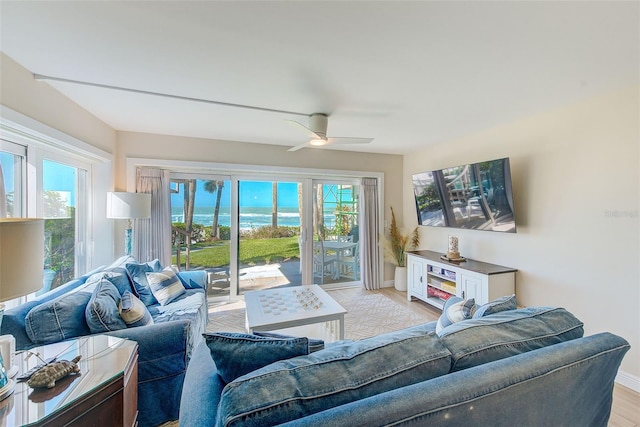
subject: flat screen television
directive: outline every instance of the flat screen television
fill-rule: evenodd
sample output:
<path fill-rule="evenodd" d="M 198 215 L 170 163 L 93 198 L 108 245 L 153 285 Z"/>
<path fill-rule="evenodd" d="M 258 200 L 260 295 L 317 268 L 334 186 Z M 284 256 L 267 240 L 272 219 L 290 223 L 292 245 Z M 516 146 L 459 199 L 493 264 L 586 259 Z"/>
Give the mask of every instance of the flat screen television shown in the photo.
<path fill-rule="evenodd" d="M 493 160 L 447 168 L 413 175 L 413 186 L 419 225 L 483 230 L 516 233 L 509 158 Z"/>

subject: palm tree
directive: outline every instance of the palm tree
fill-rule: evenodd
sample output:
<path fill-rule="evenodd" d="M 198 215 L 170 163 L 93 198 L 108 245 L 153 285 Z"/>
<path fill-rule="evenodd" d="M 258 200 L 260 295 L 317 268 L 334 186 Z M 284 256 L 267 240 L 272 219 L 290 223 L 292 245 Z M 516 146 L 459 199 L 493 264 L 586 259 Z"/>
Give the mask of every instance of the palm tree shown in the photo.
<path fill-rule="evenodd" d="M 193 220 L 195 199 L 196 187 L 196 180 L 192 179 L 188 179 L 184 184 L 184 194 L 185 228 L 186 232 L 190 234 L 192 231 L 192 226 Z"/>
<path fill-rule="evenodd" d="M 211 180 L 204 183 L 204 188 L 207 192 L 212 194 L 216 193 L 216 202 L 214 210 L 214 214 L 213 218 L 211 235 L 212 239 L 219 240 L 220 238 L 218 225 L 219 217 L 219 213 L 221 201 L 222 192 L 224 185 L 224 181 L 215 181 Z"/>
<path fill-rule="evenodd" d="M 278 195 L 278 191 L 277 182 L 275 181 L 273 182 L 272 183 L 272 226 L 274 229 L 277 228 L 278 220 L 277 221 L 278 209 L 277 205 Z"/>

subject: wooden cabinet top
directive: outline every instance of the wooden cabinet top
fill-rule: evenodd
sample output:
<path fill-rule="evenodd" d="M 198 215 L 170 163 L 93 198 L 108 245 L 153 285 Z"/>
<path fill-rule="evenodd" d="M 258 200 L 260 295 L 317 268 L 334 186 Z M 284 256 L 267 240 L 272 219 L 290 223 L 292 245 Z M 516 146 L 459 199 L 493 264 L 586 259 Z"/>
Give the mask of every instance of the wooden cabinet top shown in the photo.
<path fill-rule="evenodd" d="M 500 274 L 505 273 L 516 272 L 517 269 L 479 261 L 473 260 L 468 258 L 463 262 L 455 262 L 447 261 L 441 258 L 443 254 L 438 252 L 427 250 L 421 250 L 417 251 L 409 251 L 406 253 L 432 261 L 451 266 L 459 269 L 471 271 L 487 275 Z"/>

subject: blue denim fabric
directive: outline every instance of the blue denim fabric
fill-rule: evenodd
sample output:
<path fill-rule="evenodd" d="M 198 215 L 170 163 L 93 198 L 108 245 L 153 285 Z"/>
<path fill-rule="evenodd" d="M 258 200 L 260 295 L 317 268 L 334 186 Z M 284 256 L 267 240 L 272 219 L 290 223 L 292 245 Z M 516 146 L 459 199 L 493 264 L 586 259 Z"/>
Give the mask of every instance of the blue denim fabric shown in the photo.
<path fill-rule="evenodd" d="M 72 280 L 52 290 L 18 306 L 10 309 L 5 310 L 2 322 L 0 326 L 1 335 L 9 334 L 14 336 L 16 340 L 16 350 L 23 350 L 31 348 L 37 345 L 28 337 L 26 329 L 26 317 L 31 309 L 46 302 L 51 301 L 75 289 L 84 285 L 88 277 L 102 270 L 105 267 L 100 267 L 90 272 L 85 275 Z"/>
<path fill-rule="evenodd" d="M 217 407 L 225 384 L 218 374 L 216 366 L 211 357 L 209 349 L 206 343 L 202 342 L 195 348 L 185 376 L 181 398 L 180 413 L 179 418 L 181 427 L 195 427 L 214 426 L 216 417 Z"/>
<path fill-rule="evenodd" d="M 497 313 L 502 311 L 517 310 L 517 302 L 515 294 L 508 296 L 504 296 L 477 307 L 474 314 L 473 313 L 473 318 L 477 318 Z"/>
<path fill-rule="evenodd" d="M 158 303 L 151 290 L 146 275 L 146 273 L 162 271 L 162 268 L 158 260 L 154 260 L 144 263 L 136 263 L 138 262 L 124 264 L 127 271 L 128 271 L 133 282 L 134 287 L 140 300 L 144 302 L 146 306 Z"/>
<path fill-rule="evenodd" d="M 137 296 L 134 286 L 133 286 L 127 270 L 121 267 L 111 267 L 92 275 L 87 279 L 86 283 L 97 282 L 104 278 L 108 280 L 117 288 L 120 295 L 123 295 L 125 291 L 133 292 Z"/>
<path fill-rule="evenodd" d="M 216 426 L 261 426 L 277 424 L 301 417 L 332 407 L 448 373 L 451 363 L 451 356 L 435 334 L 428 332 L 432 325 L 422 325 L 400 331 L 325 349 L 308 355 L 274 363 L 235 380 L 224 388 L 218 410 Z"/>
<path fill-rule="evenodd" d="M 239 377 L 274 362 L 298 356 L 307 355 L 309 351 L 309 341 L 306 337 L 294 338 L 286 338 L 263 337 L 250 334 L 226 332 L 217 332 L 213 333 L 205 333 L 204 337 L 220 376 L 226 384 Z"/>
<path fill-rule="evenodd" d="M 178 419 L 180 399 L 187 363 L 187 342 L 191 333 L 191 321 L 181 320 L 134 328 L 128 328 L 106 334 L 136 341 L 139 346 L 138 375 L 138 399 L 139 427 L 154 426 L 170 420 Z"/>
<path fill-rule="evenodd" d="M 157 325 L 151 325 L 109 332 L 105 334 L 133 340 L 139 343 L 138 395 L 139 427 L 156 426 L 167 421 L 178 419 L 180 401 L 186 365 L 194 345 L 203 341 L 202 336 L 208 320 L 206 298 L 206 271 L 201 271 L 179 272 L 180 276 L 186 273 L 191 288 L 184 297 L 164 307 L 162 313 L 155 312 L 165 320 Z M 91 296 L 91 287 L 85 283 L 89 277 L 104 270 L 104 267 L 100 267 L 26 303 L 6 311 L 2 325 L 2 334 L 10 333 L 16 337 L 16 349 L 28 349 L 36 345 L 26 334 L 26 317 L 30 310 L 37 306 L 54 300 L 63 295 L 70 296 L 75 289 L 83 289 L 86 294 L 86 302 L 74 305 L 70 308 L 82 310 L 75 324 L 83 324 L 86 329 L 81 335 L 90 335 L 84 316 L 85 306 Z M 129 256 L 119 259 L 120 263 L 133 261 Z M 118 267 L 115 262 L 111 267 Z"/>
<path fill-rule="evenodd" d="M 91 333 L 100 333 L 122 329 L 128 327 L 120 316 L 118 307 L 121 297 L 118 289 L 107 278 L 102 278 L 97 284 L 89 301 L 85 309 L 85 319 Z"/>
<path fill-rule="evenodd" d="M 27 313 L 25 320 L 26 333 L 30 341 L 35 344 L 46 344 L 57 342 L 76 337 L 91 334 L 90 330 L 85 320 L 85 309 L 92 295 L 93 285 L 86 285 L 45 303 L 36 306 Z"/>
<path fill-rule="evenodd" d="M 308 353 L 310 353 L 321 350 L 325 348 L 325 344 L 324 340 L 310 337 L 307 337 L 308 341 Z M 288 339 L 297 337 L 277 333 L 268 331 L 253 331 L 253 334 L 258 336 L 276 338 Z M 353 343 L 353 340 L 348 341 Z M 337 344 L 337 341 L 332 342 Z"/>
<path fill-rule="evenodd" d="M 592 426 L 606 427 L 611 407 L 613 382 L 622 359 L 630 347 L 625 340 L 609 333 L 603 333 L 555 345 L 436 378 L 358 401 L 283 424 L 287 427 L 318 426 L 328 427 L 361 426 L 437 426 L 458 427 L 481 426 L 573 426 L 577 427 Z"/>
<path fill-rule="evenodd" d="M 445 346 L 451 351 L 453 360 L 452 371 L 460 370 L 562 342 L 583 337 L 583 323 L 563 308 L 539 307 L 532 307 L 518 310 L 506 311 L 476 319 L 471 319 L 448 326 L 441 333 L 441 339 Z"/>

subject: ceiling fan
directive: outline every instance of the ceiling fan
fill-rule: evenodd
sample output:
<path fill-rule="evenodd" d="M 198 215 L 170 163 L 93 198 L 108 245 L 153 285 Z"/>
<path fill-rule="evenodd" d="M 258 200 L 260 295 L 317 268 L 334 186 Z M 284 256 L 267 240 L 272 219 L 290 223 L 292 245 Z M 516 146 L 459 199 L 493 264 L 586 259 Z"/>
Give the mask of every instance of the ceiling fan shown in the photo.
<path fill-rule="evenodd" d="M 285 120 L 297 128 L 303 130 L 310 138 L 306 143 L 295 146 L 289 149 L 288 151 L 296 151 L 306 147 L 321 147 L 333 144 L 364 144 L 372 142 L 374 138 L 342 137 L 327 137 L 328 115 L 321 113 L 314 113 L 309 116 L 309 127 L 307 127 L 298 122 L 291 120 Z"/>

